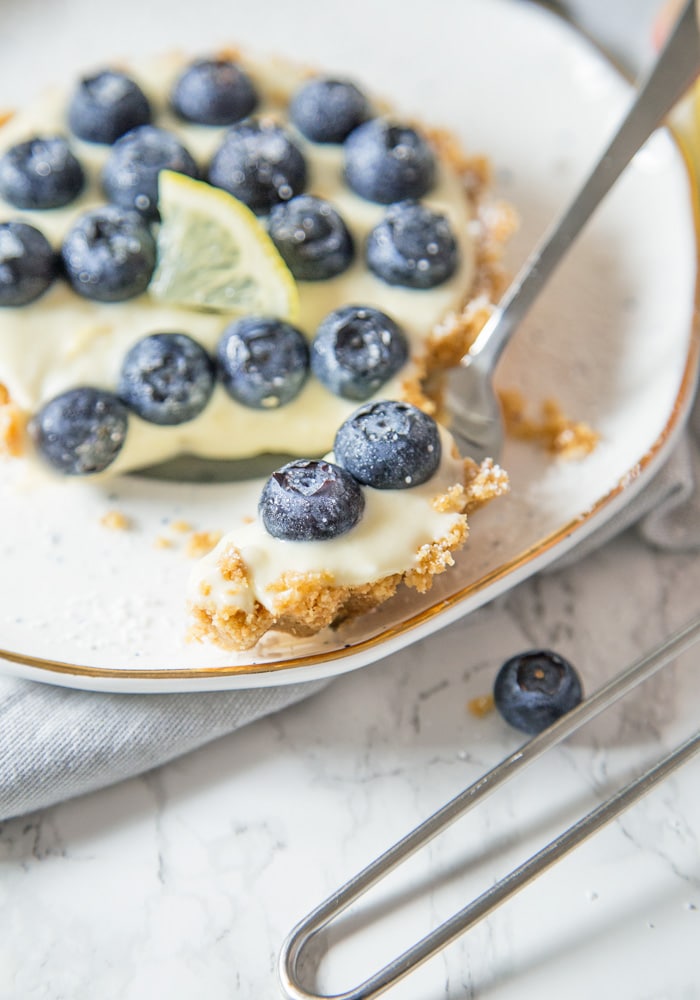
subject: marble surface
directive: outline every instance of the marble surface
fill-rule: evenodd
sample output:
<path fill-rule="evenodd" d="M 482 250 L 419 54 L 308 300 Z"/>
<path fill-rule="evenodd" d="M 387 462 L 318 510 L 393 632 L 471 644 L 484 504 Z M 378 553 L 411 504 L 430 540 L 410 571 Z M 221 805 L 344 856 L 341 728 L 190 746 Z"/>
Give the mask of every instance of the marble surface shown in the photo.
<path fill-rule="evenodd" d="M 499 664 L 512 653 L 535 646 L 552 646 L 576 663 L 588 693 L 697 613 L 700 576 L 698 555 L 654 552 L 629 532 L 573 566 L 532 579 L 487 607 L 400 654 L 336 680 L 322 693 L 140 778 L 0 825 L 0 999 L 5 1000 L 195 1000 L 258 1000 L 278 996 L 276 964 L 281 941 L 294 923 L 349 876 L 523 741 L 493 713 L 477 719 L 468 711 L 469 700 L 488 691 Z M 620 997 L 626 1000 L 693 1000 L 700 997 L 697 943 L 700 939 L 700 760 L 696 760 L 388 995 L 409 1000 Z M 320 943 L 318 987 L 327 994 L 346 989 L 446 917 L 697 726 L 700 705 L 693 651 L 480 805 L 351 911 L 335 933 Z M 645 61 L 650 2 L 577 5 L 590 20 L 592 8 L 610 12 L 610 41 L 632 65 Z"/>
<path fill-rule="evenodd" d="M 697 556 L 659 554 L 629 533 L 572 567 L 531 580 L 491 605 L 414 648 L 336 681 L 314 699 L 258 723 L 150 774 L 0 826 L 0 997 L 84 1000 L 271 998 L 277 995 L 276 957 L 283 938 L 295 922 L 348 877 L 522 742 L 494 713 L 478 720 L 467 709 L 468 700 L 489 690 L 495 670 L 507 655 L 535 645 L 551 645 L 576 662 L 589 692 L 696 613 L 700 566 Z M 700 763 L 696 760 L 393 991 L 396 998 L 525 998 L 612 996 L 641 1000 L 687 1000 L 700 996 L 696 949 L 700 934 Z M 345 989 L 459 907 L 698 724 L 700 696 L 696 678 L 697 652 L 692 652 L 481 804 L 352 911 L 320 967 L 318 984 L 326 993 Z"/>

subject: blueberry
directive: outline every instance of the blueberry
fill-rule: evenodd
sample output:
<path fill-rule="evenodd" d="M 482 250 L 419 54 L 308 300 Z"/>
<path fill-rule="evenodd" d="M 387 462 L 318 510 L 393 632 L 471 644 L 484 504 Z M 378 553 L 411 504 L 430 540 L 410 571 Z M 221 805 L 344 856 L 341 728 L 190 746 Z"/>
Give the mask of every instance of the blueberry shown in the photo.
<path fill-rule="evenodd" d="M 228 191 L 258 214 L 267 214 L 274 205 L 288 200 L 303 191 L 306 184 L 307 170 L 303 155 L 284 130 L 278 125 L 269 121 L 251 120 L 233 126 L 226 135 L 222 144 L 212 159 L 209 172 L 209 180 L 214 185 Z"/>
<path fill-rule="evenodd" d="M 582 687 L 576 671 L 568 661 L 556 653 L 549 650 L 532 650 L 515 656 L 506 661 L 498 672 L 494 686 L 494 698 L 496 706 L 503 717 L 509 724 L 529 734 L 538 734 L 582 701 Z"/>
<path fill-rule="evenodd" d="M 353 240 L 342 217 L 328 201 L 309 195 L 301 195 L 273 208 L 270 214 L 268 229 L 271 237 L 295 278 L 299 280 L 324 280 L 335 276 L 346 270 L 352 261 L 354 253 Z"/>
<path fill-rule="evenodd" d="M 387 204 L 411 198 L 419 198 L 428 192 L 434 183 L 435 171 L 435 160 L 433 152 L 425 139 L 412 128 L 381 119 L 373 119 L 357 127 L 345 140 L 345 174 L 348 184 L 357 194 L 370 201 Z"/>
<path fill-rule="evenodd" d="M 116 141 L 104 166 L 102 176 L 103 189 L 110 201 L 124 208 L 136 210 L 149 219 L 158 219 L 158 177 L 161 170 L 167 169 L 194 177 L 198 175 L 196 163 L 190 154 L 172 133 L 157 127 L 146 125 L 131 130 Z"/>
<path fill-rule="evenodd" d="M 291 541 L 314 541 L 334 538 L 347 532 L 359 522 L 364 509 L 364 498 L 360 485 L 347 471 L 327 461 L 301 459 L 289 463 L 272 474 L 263 488 L 259 504 L 259 510 L 266 530 L 275 537 Z"/>
<path fill-rule="evenodd" d="M 39 452 L 57 470 L 68 475 L 84 475 L 101 472 L 115 460 L 125 442 L 128 425 L 128 413 L 122 402 L 111 393 L 90 387 L 82 387 L 68 391 L 46 403 L 33 420 L 30 428 Z"/>
<path fill-rule="evenodd" d="M 229 125 L 239 121 L 251 113 L 257 105 L 257 94 L 249 77 L 238 65 L 226 59 L 199 60 L 184 70 L 177 80 L 172 91 L 171 104 L 177 115 L 188 121 L 211 126 Z"/>
<path fill-rule="evenodd" d="M 335 437 L 334 452 L 336 460 L 360 482 L 378 489 L 405 489 L 428 481 L 438 468 L 441 457 L 441 443 L 437 425 L 431 417 L 410 404 L 399 401 L 378 401 L 361 406 L 339 428 Z"/>
<path fill-rule="evenodd" d="M 388 284 L 420 289 L 429 289 L 441 284 L 450 278 L 455 272 L 459 257 L 458 247 L 449 222 L 447 218 L 414 201 L 403 201 L 390 206 L 384 218 L 370 233 L 366 248 L 367 263 L 371 271 Z"/>
<path fill-rule="evenodd" d="M 300 391 L 307 377 L 309 365 L 309 354 L 306 341 L 302 333 L 294 327 L 277 319 L 260 317 L 246 317 L 229 325 L 224 332 L 217 347 L 217 357 L 221 381 L 231 397 L 246 406 L 259 409 L 277 408 L 291 401 Z"/>
<path fill-rule="evenodd" d="M 73 94 L 68 109 L 68 119 L 71 130 L 81 139 L 98 143 L 111 144 L 128 130 L 151 122 L 151 108 L 147 98 L 137 83 L 121 72 L 105 70 L 93 76 L 82 78 Z"/>
<path fill-rule="evenodd" d="M 61 253 L 67 278 L 76 292 L 87 298 L 105 302 L 123 301 L 142 293 L 148 285 L 155 265 L 156 251 L 154 240 L 146 224 L 139 215 L 116 206 L 107 205 L 90 211 L 80 217 L 65 237 Z"/>
<path fill-rule="evenodd" d="M 407 362 L 409 352 L 407 339 L 403 331 L 389 316 L 374 308 L 363 306 L 345 306 L 327 315 L 319 326 L 311 346 L 311 367 L 314 374 L 332 393 L 347 399 L 362 401 L 370 397 Z"/>
<path fill-rule="evenodd" d="M 342 143 L 351 131 L 370 117 L 370 107 L 366 97 L 351 81 L 320 77 L 309 80 L 294 94 L 290 106 L 290 118 L 293 123 L 307 139 L 321 143 Z"/>
<path fill-rule="evenodd" d="M 64 206 L 73 201 L 83 189 L 85 178 L 81 164 L 71 151 L 65 139 L 59 136 L 37 137 L 13 146 L 0 158 L 0 195 L 13 206 L 22 209 L 50 209 Z"/>
<path fill-rule="evenodd" d="M 56 275 L 57 265 L 56 255 L 43 234 L 35 228 L 22 222 L 0 222 L 0 307 L 13 307 L 25 305 L 35 300 L 50 286 Z"/>
<path fill-rule="evenodd" d="M 204 348 L 187 335 L 179 333 L 158 333 L 144 337 L 133 346 L 126 355 L 120 374 L 118 393 L 123 402 L 140 417 L 148 422 L 160 425 L 178 425 L 193 419 L 205 408 L 211 397 L 215 384 L 214 365 Z"/>

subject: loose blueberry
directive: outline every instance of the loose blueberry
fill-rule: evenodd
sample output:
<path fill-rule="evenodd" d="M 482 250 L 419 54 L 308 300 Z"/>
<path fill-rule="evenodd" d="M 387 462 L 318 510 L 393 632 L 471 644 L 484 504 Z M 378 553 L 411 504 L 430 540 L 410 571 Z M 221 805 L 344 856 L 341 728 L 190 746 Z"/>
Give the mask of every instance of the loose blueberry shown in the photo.
<path fill-rule="evenodd" d="M 44 458 L 58 471 L 68 475 L 86 475 L 103 471 L 115 460 L 125 442 L 128 425 L 128 413 L 122 402 L 111 393 L 90 387 L 84 387 L 67 391 L 48 402 L 33 419 L 30 427 L 37 448 Z"/>
<path fill-rule="evenodd" d="M 50 209 L 64 206 L 73 201 L 82 190 L 85 180 L 83 169 L 63 137 L 37 137 L 13 146 L 0 158 L 0 196 L 19 209 Z"/>
<path fill-rule="evenodd" d="M 271 121 L 251 120 L 232 126 L 210 164 L 209 180 L 214 185 L 228 191 L 258 214 L 267 214 L 274 205 L 288 200 L 302 192 L 306 184 L 307 170 L 303 155 L 281 127 Z"/>
<path fill-rule="evenodd" d="M 436 423 L 430 416 L 408 403 L 397 401 L 378 401 L 362 406 L 341 425 L 336 434 L 334 452 L 336 460 L 360 482 L 378 489 L 404 489 L 419 485 L 429 480 L 438 468 L 441 457 L 441 441 Z"/>
<path fill-rule="evenodd" d="M 366 248 L 367 263 L 371 271 L 388 284 L 420 289 L 428 289 L 442 284 L 454 274 L 459 260 L 458 246 L 447 218 L 414 201 L 403 201 L 390 206 L 384 218 L 370 233 Z"/>
<path fill-rule="evenodd" d="M 348 184 L 360 196 L 371 201 L 386 204 L 413 198 L 419 198 L 428 192 L 434 183 L 435 171 L 435 160 L 433 152 L 425 139 L 412 128 L 381 119 L 373 119 L 357 127 L 345 140 L 345 173 Z"/>
<path fill-rule="evenodd" d="M 136 210 L 149 219 L 158 219 L 158 177 L 161 170 L 167 169 L 194 177 L 198 175 L 196 163 L 188 151 L 171 132 L 146 124 L 130 131 L 115 142 L 103 169 L 102 180 L 104 191 L 110 201 L 124 208 Z"/>
<path fill-rule="evenodd" d="M 370 106 L 364 94 L 351 81 L 327 78 L 314 78 L 305 83 L 293 96 L 290 106 L 290 117 L 292 122 L 307 139 L 321 143 L 342 143 L 351 131 L 367 120 L 370 115 Z"/>
<path fill-rule="evenodd" d="M 204 410 L 211 397 L 215 384 L 214 364 L 204 348 L 187 335 L 178 333 L 159 333 L 147 336 L 136 343 L 126 355 L 120 375 L 118 393 L 123 402 L 145 421 L 160 425 L 177 425 L 191 420 Z"/>
<path fill-rule="evenodd" d="M 263 488 L 259 505 L 259 511 L 266 529 L 274 537 L 291 541 L 314 541 L 332 539 L 347 532 L 359 522 L 364 509 L 364 497 L 360 486 L 350 474 L 338 466 L 322 460 L 295 460 L 273 473 Z"/>
<path fill-rule="evenodd" d="M 354 253 L 353 240 L 342 217 L 328 201 L 309 195 L 301 195 L 273 208 L 270 214 L 268 229 L 271 237 L 295 278 L 299 280 L 324 280 L 335 276 L 346 270 L 352 261 Z"/>
<path fill-rule="evenodd" d="M 176 81 L 171 98 L 172 106 L 177 115 L 184 119 L 195 123 L 214 126 L 229 125 L 239 121 L 251 113 L 257 105 L 257 94 L 249 77 L 239 66 L 228 60 L 216 59 L 198 61 L 187 68 Z"/>
<path fill-rule="evenodd" d="M 531 735 L 541 732 L 582 701 L 582 686 L 576 671 L 568 661 L 556 653 L 549 650 L 532 650 L 515 656 L 506 661 L 498 672 L 494 686 L 494 699 L 497 709 L 509 724 Z"/>
<path fill-rule="evenodd" d="M 384 383 L 399 371 L 406 362 L 409 354 L 408 343 L 404 332 L 389 316 L 374 308 L 362 306 L 345 306 L 331 313 L 320 323 L 311 347 L 311 367 L 314 374 L 332 393 L 347 399 L 362 401 L 375 394 Z"/>
<path fill-rule="evenodd" d="M 81 80 L 73 94 L 68 109 L 68 121 L 73 132 L 81 139 L 97 143 L 110 144 L 132 128 L 149 123 L 151 119 L 151 108 L 147 98 L 137 83 L 121 72 L 106 70 Z"/>
<path fill-rule="evenodd" d="M 217 347 L 217 356 L 220 379 L 231 397 L 246 406 L 258 409 L 273 409 L 290 402 L 300 391 L 308 375 L 309 363 L 309 351 L 303 334 L 291 325 L 272 318 L 246 317 L 226 327 Z"/>
<path fill-rule="evenodd" d="M 61 253 L 67 278 L 76 292 L 87 298 L 105 302 L 124 301 L 145 291 L 154 269 L 156 256 L 155 242 L 146 224 L 137 213 L 128 211 L 116 206 L 108 205 L 85 213 L 75 224 L 65 237 Z"/>
<path fill-rule="evenodd" d="M 56 276 L 57 264 L 56 256 L 51 246 L 41 232 L 30 225 L 20 222 L 0 222 L 0 307 L 15 307 L 25 305 L 33 301 L 46 291 Z"/>

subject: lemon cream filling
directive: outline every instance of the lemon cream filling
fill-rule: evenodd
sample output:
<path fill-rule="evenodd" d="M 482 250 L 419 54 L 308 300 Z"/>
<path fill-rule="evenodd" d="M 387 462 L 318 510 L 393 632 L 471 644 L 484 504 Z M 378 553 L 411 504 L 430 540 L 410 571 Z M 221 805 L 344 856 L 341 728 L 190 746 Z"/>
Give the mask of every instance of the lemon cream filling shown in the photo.
<path fill-rule="evenodd" d="M 148 293 L 121 303 L 103 303 L 82 298 L 60 279 L 39 299 L 27 306 L 0 309 L 0 378 L 14 404 L 30 416 L 56 395 L 85 384 L 115 392 L 124 357 L 135 343 L 152 332 L 186 332 L 211 353 L 233 315 L 200 311 L 159 302 Z M 299 314 L 291 320 L 310 341 L 323 317 L 345 304 L 372 306 L 385 312 L 404 329 L 413 359 L 373 397 L 400 398 L 428 335 L 446 315 L 463 307 L 474 278 L 475 254 L 472 213 L 458 173 L 437 154 L 437 181 L 422 203 L 448 217 L 459 248 L 459 264 L 453 277 L 435 289 L 417 290 L 388 285 L 373 274 L 363 261 L 366 236 L 385 214 L 387 208 L 359 198 L 343 180 L 343 147 L 311 143 L 288 125 L 309 166 L 307 192 L 328 199 L 343 216 L 356 244 L 355 260 L 346 272 L 325 281 L 298 281 Z M 336 428 L 359 404 L 334 395 L 310 375 L 297 398 L 280 408 L 262 411 L 241 406 L 218 385 L 207 408 L 194 420 L 175 426 L 157 426 L 130 414 L 125 445 L 107 472 L 113 474 L 149 465 L 185 452 L 212 458 L 239 458 L 267 452 L 320 455 L 331 448 Z M 171 56 L 131 74 L 152 101 L 153 123 L 175 133 L 204 168 L 227 129 L 181 123 L 168 108 L 168 94 L 185 61 Z M 110 148 L 71 138 L 71 144 L 87 175 L 87 186 L 78 200 L 65 208 L 21 212 L 0 200 L 0 220 L 20 218 L 39 228 L 56 248 L 79 214 L 104 202 L 98 178 Z M 53 93 L 15 115 L 0 131 L 0 154 L 14 144 L 37 135 L 66 134 L 67 93 Z M 290 94 L 301 78 L 298 70 L 279 62 L 239 59 L 258 87 L 261 103 L 255 114 L 268 114 L 287 124 L 286 109 Z M 182 250 L 196 255 L 196 244 Z"/>
<path fill-rule="evenodd" d="M 363 515 L 355 527 L 337 538 L 320 541 L 289 541 L 273 537 L 265 528 L 260 517 L 225 534 L 213 550 L 200 560 L 191 573 L 188 589 L 189 604 L 215 617 L 239 612 L 250 615 L 259 603 L 274 616 L 288 599 L 282 581 L 322 578 L 329 587 L 359 587 L 396 574 L 405 574 L 418 567 L 423 549 L 439 540 L 459 536 L 460 542 L 465 536 L 466 516 L 435 502 L 464 480 L 464 467 L 454 448 L 450 435 L 441 428 L 442 457 L 436 473 L 425 483 L 408 489 L 379 489 L 363 486 L 365 502 Z M 226 569 L 234 552 L 236 561 L 245 569 L 233 579 Z"/>

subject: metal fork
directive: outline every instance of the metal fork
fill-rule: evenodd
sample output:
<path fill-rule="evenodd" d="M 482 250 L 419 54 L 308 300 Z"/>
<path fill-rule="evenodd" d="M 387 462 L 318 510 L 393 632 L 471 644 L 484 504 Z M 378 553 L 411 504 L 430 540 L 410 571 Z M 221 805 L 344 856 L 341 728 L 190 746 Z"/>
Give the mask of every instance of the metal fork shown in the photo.
<path fill-rule="evenodd" d="M 664 48 L 637 94 L 624 120 L 572 202 L 535 248 L 461 362 L 448 376 L 447 403 L 452 418 L 450 427 L 464 453 L 479 461 L 487 457 L 499 459 L 503 443 L 503 430 L 501 410 L 493 385 L 493 376 L 503 350 L 553 272 L 596 208 L 634 156 L 700 72 L 700 39 L 693 0 L 688 0 Z"/>
<path fill-rule="evenodd" d="M 430 958 L 620 814 L 648 791 L 700 751 L 700 731 L 680 745 L 650 769 L 627 785 L 418 942 L 359 985 L 343 993 L 330 995 L 310 992 L 300 984 L 299 965 L 304 950 L 312 937 L 329 924 L 351 904 L 483 798 L 656 673 L 700 640 L 700 620 L 699 616 L 653 651 L 615 677 L 577 707 L 513 753 L 476 782 L 464 790 L 351 879 L 299 923 L 284 942 L 279 959 L 279 974 L 283 995 L 290 1000 L 371 1000 L 400 981 L 419 965 Z"/>

